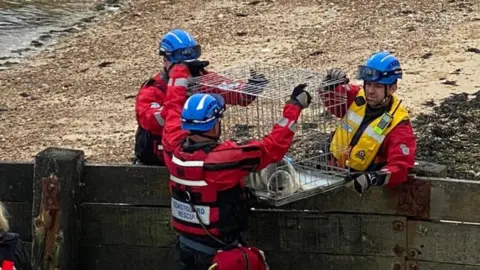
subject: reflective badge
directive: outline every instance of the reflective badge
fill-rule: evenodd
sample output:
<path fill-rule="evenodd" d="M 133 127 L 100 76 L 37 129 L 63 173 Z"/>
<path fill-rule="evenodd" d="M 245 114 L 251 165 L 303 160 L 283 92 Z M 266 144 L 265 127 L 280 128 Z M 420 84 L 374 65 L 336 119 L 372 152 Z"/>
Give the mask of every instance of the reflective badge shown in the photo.
<path fill-rule="evenodd" d="M 196 216 L 195 212 L 192 211 L 190 204 L 181 202 L 173 198 L 172 197 L 171 204 L 171 208 L 172 216 L 176 218 L 184 221 L 193 223 L 200 224 Z M 196 211 L 201 219 L 203 224 L 208 225 L 210 224 L 210 207 L 206 206 L 195 206 Z"/>
<path fill-rule="evenodd" d="M 162 106 L 160 104 L 156 102 L 152 102 L 150 106 L 150 108 L 159 108 Z"/>
<path fill-rule="evenodd" d="M 361 150 L 354 155 L 361 160 L 365 160 L 365 151 L 363 150 Z"/>
<path fill-rule="evenodd" d="M 376 134 L 382 135 L 385 130 L 389 125 L 393 119 L 393 116 L 391 115 L 387 112 L 385 112 L 382 116 L 379 123 L 375 126 L 374 130 Z"/>
<path fill-rule="evenodd" d="M 409 155 L 409 148 L 406 146 L 408 145 L 402 144 L 401 143 L 400 147 L 402 151 L 403 154 L 405 155 Z"/>

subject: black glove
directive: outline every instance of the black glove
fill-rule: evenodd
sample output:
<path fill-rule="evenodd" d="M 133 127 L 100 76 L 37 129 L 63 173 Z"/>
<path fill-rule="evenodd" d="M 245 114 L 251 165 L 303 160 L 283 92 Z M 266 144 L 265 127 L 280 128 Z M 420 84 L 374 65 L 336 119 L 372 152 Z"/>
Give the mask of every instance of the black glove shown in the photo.
<path fill-rule="evenodd" d="M 310 104 L 312 100 L 310 93 L 304 90 L 307 86 L 307 84 L 299 84 L 294 88 L 292 92 L 291 97 L 288 103 L 293 103 L 299 106 L 303 109 L 307 108 Z"/>
<path fill-rule="evenodd" d="M 188 68 L 190 72 L 192 77 L 197 77 L 202 75 L 207 72 L 206 71 L 205 68 L 209 65 L 209 61 L 206 61 L 195 60 L 191 61 L 186 61 L 182 64 L 185 64 Z"/>
<path fill-rule="evenodd" d="M 250 76 L 248 80 L 248 84 L 255 86 L 261 87 L 265 87 L 268 83 L 269 82 L 262 73 L 257 73 L 255 70 L 251 69 L 250 70 Z"/>
<path fill-rule="evenodd" d="M 350 175 L 345 178 L 345 180 L 350 181 L 354 180 L 353 181 L 353 186 L 356 192 L 360 193 L 361 194 L 370 188 L 370 186 L 382 186 L 385 182 L 387 174 L 386 172 L 378 171 L 377 172 L 373 172 L 365 173 L 355 176 L 356 175 Z"/>
<path fill-rule="evenodd" d="M 347 77 L 346 73 L 340 69 L 336 68 L 331 68 L 333 69 L 329 69 L 326 71 L 326 75 L 322 81 L 323 89 L 325 91 L 332 91 L 339 85 L 345 83 L 349 83 L 349 79 Z"/>

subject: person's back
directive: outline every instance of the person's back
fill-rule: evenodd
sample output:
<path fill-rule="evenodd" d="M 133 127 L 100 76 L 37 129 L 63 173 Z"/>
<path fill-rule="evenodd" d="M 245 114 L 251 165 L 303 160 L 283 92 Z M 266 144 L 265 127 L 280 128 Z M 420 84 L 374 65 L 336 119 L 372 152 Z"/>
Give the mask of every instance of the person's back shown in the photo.
<path fill-rule="evenodd" d="M 180 233 L 211 247 L 220 248 L 223 244 L 210 235 L 217 237 L 223 242 L 230 243 L 241 239 L 241 232 L 246 229 L 249 209 L 247 202 L 247 196 L 244 186 L 244 178 L 252 171 L 259 170 L 283 157 L 289 145 L 290 134 L 277 130 L 267 138 L 269 142 L 256 141 L 245 145 L 239 145 L 231 141 L 225 141 L 221 143 L 211 142 L 196 142 L 187 138 L 183 144 L 173 152 L 172 159 L 166 159 L 166 165 L 171 175 L 170 187 L 172 191 L 172 206 L 173 226 Z M 190 206 L 188 203 L 199 206 L 203 204 L 207 207 L 199 207 L 198 215 L 206 224 L 192 223 L 196 218 L 194 212 L 189 211 Z M 187 204 L 184 196 L 191 197 Z M 190 191 L 181 190 L 186 186 Z M 206 233 L 203 225 L 210 234 Z"/>
<path fill-rule="evenodd" d="M 30 270 L 32 269 L 30 257 L 26 250 L 24 242 L 20 239 L 19 235 L 15 233 L 9 232 L 9 226 L 8 221 L 6 217 L 6 210 L 0 202 L 0 269 L 3 270 Z"/>
<path fill-rule="evenodd" d="M 291 98 L 284 107 L 282 117 L 267 136 L 244 145 L 239 145 L 231 141 L 220 142 L 221 120 L 225 107 L 225 99 L 219 94 L 195 94 L 186 99 L 189 73 L 185 66 L 175 65 L 169 74 L 170 78 L 165 105 L 162 114 L 165 121 L 163 140 L 165 162 L 170 174 L 169 184 L 172 197 L 172 226 L 179 235 L 177 252 L 182 269 L 206 269 L 215 261 L 220 268 L 225 266 L 226 255 L 231 258 L 237 255 L 233 249 L 242 243 L 241 234 L 246 228 L 249 210 L 245 188 L 244 178 L 252 171 L 258 171 L 270 164 L 280 161 L 287 151 L 294 137 L 295 126 L 302 110 L 310 105 L 311 97 L 304 89 L 306 85 L 299 85 L 293 90 Z M 252 251 L 243 250 L 258 260 L 260 255 Z M 264 264 L 252 269 L 261 270 L 266 269 Z M 246 264 L 252 263 L 251 259 L 245 259 Z M 232 251 L 222 253 L 217 250 Z"/>
<path fill-rule="evenodd" d="M 161 110 L 163 103 L 167 86 L 168 77 L 164 77 L 166 73 L 162 72 L 155 75 L 150 79 L 143 83 L 138 92 L 135 103 L 135 110 L 138 127 L 135 136 L 135 156 L 137 160 L 136 163 L 141 163 L 145 165 L 163 165 L 163 148 L 161 145 L 161 137 L 163 130 L 163 120 L 160 115 Z"/>

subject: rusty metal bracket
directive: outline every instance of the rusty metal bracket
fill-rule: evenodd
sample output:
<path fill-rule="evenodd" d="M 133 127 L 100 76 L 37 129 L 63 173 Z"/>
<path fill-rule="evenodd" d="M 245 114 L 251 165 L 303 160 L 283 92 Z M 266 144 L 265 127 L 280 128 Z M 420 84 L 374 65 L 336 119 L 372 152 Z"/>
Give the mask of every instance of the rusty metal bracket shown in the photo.
<path fill-rule="evenodd" d="M 60 184 L 57 177 L 52 174 L 48 177 L 46 177 L 42 178 L 42 203 L 44 207 L 45 210 L 60 210 Z"/>
<path fill-rule="evenodd" d="M 58 269 L 58 256 L 63 240 L 62 232 L 60 230 L 61 213 L 60 204 L 60 189 L 61 191 L 60 183 L 56 175 L 52 174 L 48 177 L 41 178 L 41 202 L 39 214 L 34 221 L 35 231 L 34 248 L 33 252 L 41 253 L 40 254 L 42 270 L 53 270 Z"/>

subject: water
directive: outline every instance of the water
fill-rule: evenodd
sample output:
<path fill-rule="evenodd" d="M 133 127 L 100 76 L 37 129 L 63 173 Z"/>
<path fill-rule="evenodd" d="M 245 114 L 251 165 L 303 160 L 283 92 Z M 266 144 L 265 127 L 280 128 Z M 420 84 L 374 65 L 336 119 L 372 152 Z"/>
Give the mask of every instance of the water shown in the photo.
<path fill-rule="evenodd" d="M 99 2 L 94 0 L 32 0 L 28 1 L 12 0 L 0 0 L 0 65 L 7 66 L 12 63 L 18 62 L 21 58 L 30 53 L 41 50 L 55 41 L 55 37 L 63 33 L 73 32 L 77 30 L 79 22 L 86 21 L 96 14 L 95 6 Z"/>

